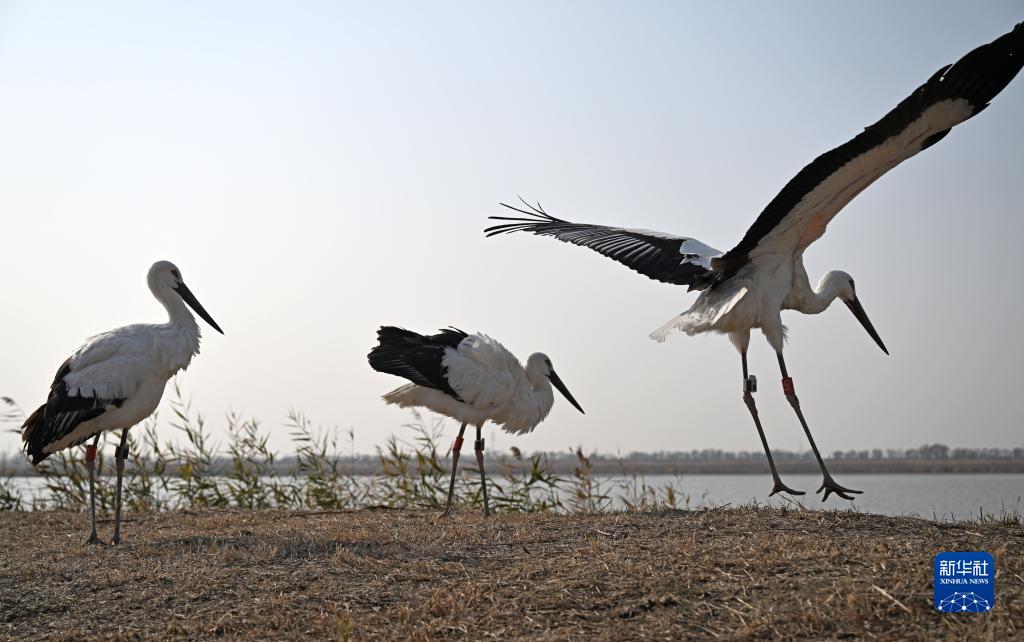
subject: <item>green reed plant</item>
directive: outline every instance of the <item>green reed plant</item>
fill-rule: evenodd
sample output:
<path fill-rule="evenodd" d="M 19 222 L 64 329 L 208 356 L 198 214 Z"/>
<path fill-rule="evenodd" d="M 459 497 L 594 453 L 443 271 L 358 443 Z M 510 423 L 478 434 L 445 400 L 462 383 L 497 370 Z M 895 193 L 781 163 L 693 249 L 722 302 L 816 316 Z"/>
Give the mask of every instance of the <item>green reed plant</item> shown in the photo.
<path fill-rule="evenodd" d="M 267 446 L 269 434 L 262 432 L 256 419 L 242 420 L 233 412 L 227 415 L 227 431 L 229 436 L 228 449 L 231 464 L 226 473 L 226 492 L 230 498 L 230 503 L 241 508 L 269 508 L 274 506 L 291 504 L 294 491 L 293 485 L 279 479 L 274 463 L 275 455 Z"/>
<path fill-rule="evenodd" d="M 594 478 L 592 465 L 589 458 L 582 451 L 582 447 L 577 447 L 574 453 L 578 462 L 568 483 L 570 491 L 569 504 L 570 511 L 587 513 L 602 512 L 611 508 L 613 499 L 605 490 L 604 485 L 601 481 Z"/>
<path fill-rule="evenodd" d="M 2 396 L 0 399 L 3 405 L 0 410 L 0 423 L 20 423 L 24 421 L 26 415 L 19 405 L 10 397 Z"/>
<path fill-rule="evenodd" d="M 437 419 L 428 424 L 419 412 L 413 411 L 414 421 L 403 426 L 414 434 L 411 442 L 400 439 L 393 435 L 386 440 L 384 446 L 376 448 L 381 469 L 380 482 L 374 490 L 374 496 L 383 506 L 406 508 L 436 508 L 441 507 L 447 494 L 449 469 L 441 463 L 438 453 L 438 443 L 443 433 L 443 420 Z M 456 496 L 465 499 L 467 495 L 472 497 L 473 493 L 467 493 L 464 483 L 457 479 Z"/>
<path fill-rule="evenodd" d="M 451 434 L 446 436 L 444 419 L 427 420 L 417 411 L 399 436 L 390 436 L 377 450 L 375 475 L 355 474 L 354 431 L 317 428 L 301 411 L 289 410 L 286 423 L 294 448 L 294 463 L 288 465 L 268 446 L 270 434 L 258 421 L 230 413 L 225 416 L 226 440 L 223 450 L 213 440 L 206 419 L 194 411 L 175 380 L 170 398 L 171 426 L 178 438 L 160 441 L 156 414 L 128 434 L 129 460 L 125 473 L 124 504 L 128 511 L 146 511 L 216 507 L 259 509 L 349 510 L 375 506 L 440 510 L 446 500 L 451 464 Z M 488 453 L 488 486 L 490 502 L 496 510 L 526 512 L 553 511 L 597 512 L 611 510 L 617 498 L 629 511 L 673 506 L 691 501 L 671 484 L 659 488 L 648 485 L 643 476 L 630 475 L 623 465 L 621 475 L 611 482 L 594 476 L 590 460 L 579 447 L 572 452 L 577 462 L 571 475 L 558 476 L 544 453 L 525 458 L 516 447 L 508 453 Z M 43 477 L 44 493 L 28 500 L 8 481 L 0 480 L 0 510 L 41 509 L 85 510 L 88 503 L 88 480 L 82 448 L 72 448 L 52 455 L 35 469 Z M 118 432 L 103 435 L 97 458 L 97 510 L 103 514 L 113 512 L 114 477 L 111 459 Z M 480 478 L 474 457 L 466 456 L 455 478 L 455 504 L 465 510 L 482 510 Z M 9 411 L 23 418 L 13 401 L 4 401 Z"/>
<path fill-rule="evenodd" d="M 124 504 L 127 509 L 135 511 L 164 510 L 174 507 L 173 503 L 175 479 L 174 464 L 166 447 L 161 446 L 157 434 L 158 415 L 154 414 L 140 426 L 130 431 L 128 436 L 129 456 L 125 471 L 124 496 Z"/>
<path fill-rule="evenodd" d="M 21 492 L 14 486 L 12 474 L 5 477 L 0 477 L 0 512 L 22 510 L 24 504 Z M 25 414 L 14 400 L 9 397 L 0 397 L 0 401 L 3 405 L 0 409 L 0 423 L 20 423 L 24 421 Z M 18 429 L 11 429 L 10 432 L 18 433 Z M 0 470 L 0 476 L 6 471 Z"/>
<path fill-rule="evenodd" d="M 639 511 L 666 509 L 690 508 L 692 499 L 690 495 L 680 492 L 677 487 L 680 483 L 679 479 L 657 486 L 648 484 L 646 476 L 630 468 L 620 455 L 618 460 L 619 468 L 619 474 L 615 480 L 615 484 L 619 491 L 618 500 L 626 510 Z"/>
<path fill-rule="evenodd" d="M 50 508 L 72 510 L 82 510 L 88 505 L 89 495 L 89 483 L 84 450 L 79 448 L 72 448 L 55 453 L 36 466 L 36 471 L 43 477 L 46 494 L 45 507 Z M 107 512 L 113 508 L 115 486 L 113 480 L 106 477 L 104 473 L 108 466 L 108 458 L 103 454 L 109 441 L 106 434 L 99 441 L 95 463 L 95 495 L 97 511 Z"/>
<path fill-rule="evenodd" d="M 174 385 L 174 395 L 171 401 L 171 408 L 175 417 L 170 425 L 186 437 L 184 445 L 167 442 L 166 448 L 169 460 L 176 466 L 177 478 L 173 488 L 178 507 L 225 507 L 230 505 L 230 498 L 224 491 L 219 482 L 217 472 L 214 468 L 215 447 L 210 445 L 210 439 L 203 416 L 197 413 L 193 416 L 190 400 L 184 400 L 178 382 L 175 378 Z"/>
<path fill-rule="evenodd" d="M 22 494 L 13 484 L 11 476 L 0 478 L 0 512 L 21 511 L 24 505 Z"/>
<path fill-rule="evenodd" d="M 370 485 L 360 481 L 345 464 L 339 450 L 337 430 L 314 430 L 311 423 L 304 413 L 289 409 L 287 422 L 296 451 L 295 479 L 304 480 L 304 484 L 296 483 L 293 504 L 313 509 L 328 510 L 354 509 L 371 504 Z M 354 462 L 354 430 L 350 429 L 346 432 L 350 448 L 350 462 Z"/>
<path fill-rule="evenodd" d="M 499 458 L 499 469 L 505 482 L 504 487 L 493 493 L 493 505 L 499 510 L 523 512 L 539 512 L 564 509 L 559 490 L 565 484 L 565 480 L 552 471 L 546 454 L 536 454 L 524 459 L 518 448 L 512 447 L 511 452 L 511 459 L 503 455 Z"/>

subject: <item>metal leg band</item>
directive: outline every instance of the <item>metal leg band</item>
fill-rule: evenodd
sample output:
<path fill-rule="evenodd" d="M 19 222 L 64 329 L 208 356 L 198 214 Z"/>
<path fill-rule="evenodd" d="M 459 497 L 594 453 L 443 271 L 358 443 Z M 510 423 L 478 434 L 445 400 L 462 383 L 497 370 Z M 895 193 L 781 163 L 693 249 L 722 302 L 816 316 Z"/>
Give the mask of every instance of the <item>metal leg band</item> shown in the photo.
<path fill-rule="evenodd" d="M 755 375 L 749 375 L 744 381 L 744 392 L 755 393 L 757 392 L 757 380 Z"/>

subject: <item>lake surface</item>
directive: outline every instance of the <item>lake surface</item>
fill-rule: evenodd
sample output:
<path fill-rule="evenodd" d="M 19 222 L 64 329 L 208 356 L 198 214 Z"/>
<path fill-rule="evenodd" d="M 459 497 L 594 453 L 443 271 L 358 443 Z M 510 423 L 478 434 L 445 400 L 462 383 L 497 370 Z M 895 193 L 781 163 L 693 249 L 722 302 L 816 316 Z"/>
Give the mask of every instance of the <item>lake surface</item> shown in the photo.
<path fill-rule="evenodd" d="M 1024 474 L 843 474 L 836 479 L 842 485 L 864 491 L 853 503 L 832 496 L 824 505 L 814 493 L 822 481 L 819 474 L 786 474 L 783 480 L 794 489 L 807 491 L 806 495 L 796 500 L 809 508 L 844 509 L 889 515 L 912 515 L 941 520 L 977 518 L 982 510 L 985 515 L 997 516 L 1006 511 L 1024 513 Z M 672 484 L 677 494 L 679 506 L 693 508 L 719 506 L 724 504 L 741 505 L 755 501 L 775 506 L 792 505 L 787 496 L 767 497 L 772 485 L 769 475 L 695 475 L 683 476 L 647 475 L 642 478 L 647 486 L 661 489 L 667 484 Z M 9 482 L 27 498 L 45 492 L 42 477 L 16 477 Z M 595 477 L 602 485 L 601 490 L 617 500 L 624 494 L 620 487 L 622 477 Z"/>
<path fill-rule="evenodd" d="M 821 483 L 821 476 L 816 474 L 786 474 L 782 480 L 791 487 L 808 493 L 798 500 L 807 508 L 847 508 L 865 512 L 889 515 L 917 515 L 931 519 L 964 519 L 978 516 L 981 509 L 987 515 L 998 515 L 1004 511 L 1024 512 L 1024 474 L 845 474 L 837 476 L 837 483 L 864 492 L 852 502 L 831 496 L 827 502 L 821 503 L 821 495 L 813 495 Z M 772 486 L 770 475 L 693 475 L 676 477 L 666 476 L 647 476 L 647 483 L 656 486 L 672 481 L 677 490 L 691 496 L 691 505 L 710 506 L 728 503 L 738 505 L 756 501 L 777 506 L 786 505 L 789 501 L 779 496 L 767 498 Z"/>

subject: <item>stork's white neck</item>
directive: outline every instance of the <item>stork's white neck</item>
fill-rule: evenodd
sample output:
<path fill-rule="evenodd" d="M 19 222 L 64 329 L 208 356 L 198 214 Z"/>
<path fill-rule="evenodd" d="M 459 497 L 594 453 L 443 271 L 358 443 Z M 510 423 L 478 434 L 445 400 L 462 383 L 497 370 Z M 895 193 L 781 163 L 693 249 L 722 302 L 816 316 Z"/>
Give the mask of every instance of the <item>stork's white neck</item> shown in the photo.
<path fill-rule="evenodd" d="M 826 310 L 837 297 L 838 293 L 835 287 L 826 282 L 812 292 L 812 296 L 806 299 L 800 311 L 806 314 L 818 314 Z"/>
<path fill-rule="evenodd" d="M 194 317 L 180 296 L 171 288 L 165 285 L 160 285 L 151 289 L 155 297 L 163 306 L 168 314 L 169 320 L 167 325 L 180 333 L 193 348 L 192 353 L 198 352 L 200 333 L 199 327 Z"/>
<path fill-rule="evenodd" d="M 817 288 L 813 289 L 806 283 L 806 291 L 796 298 L 795 309 L 806 314 L 819 314 L 828 308 L 836 298 L 840 297 L 842 284 L 850 278 L 844 273 L 840 272 L 829 272 L 820 281 Z"/>

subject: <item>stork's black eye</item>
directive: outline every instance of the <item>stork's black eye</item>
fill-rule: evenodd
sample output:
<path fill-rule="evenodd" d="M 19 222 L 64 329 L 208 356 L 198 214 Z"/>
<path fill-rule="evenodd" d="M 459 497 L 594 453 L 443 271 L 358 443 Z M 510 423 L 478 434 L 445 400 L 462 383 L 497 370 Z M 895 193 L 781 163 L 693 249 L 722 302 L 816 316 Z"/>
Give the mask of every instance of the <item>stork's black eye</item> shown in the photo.
<path fill-rule="evenodd" d="M 553 367 L 552 366 L 551 360 L 548 358 L 546 358 L 545 361 L 549 368 Z"/>
<path fill-rule="evenodd" d="M 180 272 L 176 269 L 172 269 L 171 272 L 174 277 L 179 280 L 181 279 Z"/>
<path fill-rule="evenodd" d="M 855 285 L 853 278 L 852 280 L 851 278 L 849 282 L 852 289 L 853 287 L 854 289 Z"/>

